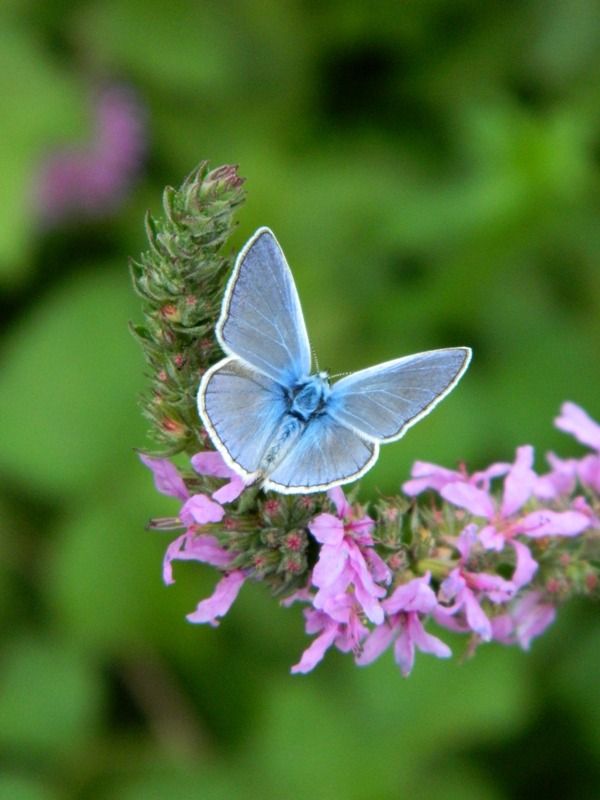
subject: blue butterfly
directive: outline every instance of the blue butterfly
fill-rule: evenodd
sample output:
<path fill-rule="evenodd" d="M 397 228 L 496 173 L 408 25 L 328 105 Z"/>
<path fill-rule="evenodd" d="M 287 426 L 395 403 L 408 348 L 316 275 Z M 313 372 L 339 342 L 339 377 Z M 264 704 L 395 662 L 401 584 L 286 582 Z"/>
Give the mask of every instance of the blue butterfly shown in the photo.
<path fill-rule="evenodd" d="M 408 428 L 424 417 L 454 388 L 470 362 L 471 349 L 463 347 L 436 350 L 399 358 L 354 373 L 331 384 L 326 372 L 311 373 L 311 351 L 299 299 L 292 274 L 276 238 L 267 227 L 259 228 L 240 252 L 227 286 L 216 331 L 217 339 L 227 356 L 204 373 L 198 392 L 198 411 L 211 440 L 228 465 L 249 482 L 261 481 L 263 488 L 286 494 L 316 492 L 357 479 L 373 466 L 379 454 L 379 444 L 398 440 Z"/>

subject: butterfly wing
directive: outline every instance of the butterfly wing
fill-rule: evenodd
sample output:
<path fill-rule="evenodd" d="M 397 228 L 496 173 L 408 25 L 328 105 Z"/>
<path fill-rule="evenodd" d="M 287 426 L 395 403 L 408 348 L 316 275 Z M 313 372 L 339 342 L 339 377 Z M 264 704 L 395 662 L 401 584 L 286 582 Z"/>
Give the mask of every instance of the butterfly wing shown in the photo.
<path fill-rule="evenodd" d="M 227 354 L 236 356 L 282 385 L 289 385 L 310 373 L 311 355 L 307 333 L 297 292 L 289 266 L 273 233 L 267 228 L 259 228 L 247 243 L 239 255 L 225 293 L 221 314 L 216 331 L 220 344 Z"/>
<path fill-rule="evenodd" d="M 198 394 L 198 408 L 200 416 L 213 442 L 229 466 L 248 479 L 252 478 L 286 411 L 286 406 L 283 388 L 275 381 L 232 357 L 228 357 L 215 365 L 206 372 L 201 382 Z"/>
<path fill-rule="evenodd" d="M 463 347 L 423 352 L 391 361 L 354 373 L 334 384 L 328 405 L 328 411 L 334 419 L 372 441 L 387 442 L 399 439 L 407 429 L 426 415 L 454 388 L 467 367 L 471 356 L 471 349 Z"/>
<path fill-rule="evenodd" d="M 324 491 L 334 486 L 359 478 L 374 464 L 378 456 L 379 448 L 376 443 L 361 438 L 356 432 L 341 424 L 326 413 L 312 419 L 308 422 L 304 431 L 292 449 L 273 471 L 265 482 L 265 489 L 271 489 L 286 494 Z"/>

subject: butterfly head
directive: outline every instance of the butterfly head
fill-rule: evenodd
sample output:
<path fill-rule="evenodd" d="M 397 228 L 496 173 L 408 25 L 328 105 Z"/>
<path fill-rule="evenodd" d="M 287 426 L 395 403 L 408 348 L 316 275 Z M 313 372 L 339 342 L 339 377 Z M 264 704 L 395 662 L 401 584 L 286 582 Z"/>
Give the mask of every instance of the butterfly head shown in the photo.
<path fill-rule="evenodd" d="M 327 372 L 319 372 L 298 383 L 289 393 L 289 413 L 306 422 L 321 411 L 325 405 L 331 391 Z"/>

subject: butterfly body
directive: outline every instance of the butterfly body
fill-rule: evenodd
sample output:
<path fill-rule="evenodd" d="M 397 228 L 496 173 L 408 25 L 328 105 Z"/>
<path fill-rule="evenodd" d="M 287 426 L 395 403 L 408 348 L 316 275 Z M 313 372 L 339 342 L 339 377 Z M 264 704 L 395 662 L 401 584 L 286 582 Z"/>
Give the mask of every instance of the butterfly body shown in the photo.
<path fill-rule="evenodd" d="M 311 353 L 300 304 L 291 272 L 279 245 L 269 229 L 259 228 L 239 255 L 226 290 L 216 335 L 227 357 L 210 368 L 202 378 L 198 394 L 199 414 L 214 444 L 229 465 L 249 482 L 261 481 L 264 488 L 289 493 L 321 491 L 360 477 L 376 462 L 380 443 L 398 440 L 408 428 L 428 413 L 456 384 L 469 363 L 470 349 L 462 347 L 436 350 L 396 359 L 358 372 L 331 383 L 326 372 L 311 373 Z"/>

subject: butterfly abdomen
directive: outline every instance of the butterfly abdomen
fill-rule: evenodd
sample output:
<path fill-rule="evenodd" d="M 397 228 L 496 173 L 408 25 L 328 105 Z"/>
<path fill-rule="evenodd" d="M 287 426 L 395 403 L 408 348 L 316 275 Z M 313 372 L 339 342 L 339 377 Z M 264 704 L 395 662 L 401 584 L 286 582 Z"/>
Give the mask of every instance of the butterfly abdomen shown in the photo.
<path fill-rule="evenodd" d="M 266 476 L 273 472 L 288 454 L 305 430 L 307 423 L 324 409 L 327 398 L 330 392 L 329 383 L 322 375 L 313 375 L 286 391 L 287 411 L 260 461 L 259 473 Z"/>
<path fill-rule="evenodd" d="M 282 461 L 304 431 L 305 423 L 292 414 L 287 414 L 283 419 L 272 440 L 264 454 L 261 460 L 258 472 L 264 476 L 268 476 Z"/>

